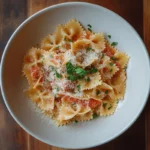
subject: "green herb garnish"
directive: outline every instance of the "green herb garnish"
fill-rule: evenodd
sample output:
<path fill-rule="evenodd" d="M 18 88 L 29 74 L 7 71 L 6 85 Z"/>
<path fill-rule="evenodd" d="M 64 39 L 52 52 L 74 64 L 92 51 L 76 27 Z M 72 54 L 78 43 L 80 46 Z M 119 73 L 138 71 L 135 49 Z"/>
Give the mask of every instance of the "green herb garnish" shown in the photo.
<path fill-rule="evenodd" d="M 98 70 L 96 68 L 93 68 L 87 72 L 91 73 L 96 73 Z"/>
<path fill-rule="evenodd" d="M 111 104 L 108 108 L 109 111 L 112 107 L 112 106 Z"/>
<path fill-rule="evenodd" d="M 87 71 L 79 67 L 78 67 L 76 68 L 75 69 L 75 73 L 79 75 L 79 76 L 83 76 L 87 74 Z"/>
<path fill-rule="evenodd" d="M 49 66 L 52 71 L 55 71 L 55 67 L 53 66 Z"/>
<path fill-rule="evenodd" d="M 58 49 L 61 47 L 59 46 L 55 47 Z"/>
<path fill-rule="evenodd" d="M 111 35 L 107 35 L 109 39 L 111 39 Z"/>
<path fill-rule="evenodd" d="M 123 69 L 126 71 L 127 67 L 126 65 Z"/>
<path fill-rule="evenodd" d="M 86 50 L 88 51 L 93 50 L 91 47 L 87 47 Z"/>
<path fill-rule="evenodd" d="M 114 71 L 112 70 L 114 69 L 110 69 L 110 72 Z"/>
<path fill-rule="evenodd" d="M 52 54 L 51 56 L 50 54 L 50 58 L 53 58 Z"/>
<path fill-rule="evenodd" d="M 56 89 L 57 93 L 59 90 L 59 88 L 57 86 Z"/>
<path fill-rule="evenodd" d="M 118 45 L 118 42 L 113 42 L 112 41 L 111 46 L 115 46 Z"/>
<path fill-rule="evenodd" d="M 39 63 L 42 65 L 45 63 L 42 61 Z"/>
<path fill-rule="evenodd" d="M 114 61 L 115 61 L 117 60 L 118 59 L 113 56 L 110 58 Z"/>
<path fill-rule="evenodd" d="M 107 103 L 103 103 L 103 104 L 104 109 L 107 105 Z"/>
<path fill-rule="evenodd" d="M 73 40 L 71 39 L 67 40 L 70 42 L 73 42 Z"/>
<path fill-rule="evenodd" d="M 100 90 L 97 90 L 96 93 L 96 95 L 99 95 L 100 94 Z"/>
<path fill-rule="evenodd" d="M 111 63 L 108 64 L 111 66 L 115 65 L 111 62 Z"/>
<path fill-rule="evenodd" d="M 98 116 L 95 112 L 93 115 L 93 119 L 96 119 Z"/>
<path fill-rule="evenodd" d="M 103 52 L 101 58 L 104 58 L 104 54 Z"/>
<path fill-rule="evenodd" d="M 75 68 L 74 67 L 71 62 L 67 62 L 66 66 L 67 72 L 67 74 L 72 74 L 73 73 Z"/>
<path fill-rule="evenodd" d="M 55 74 L 57 78 L 62 78 L 62 75 L 60 74 L 56 71 L 55 70 Z"/>
<path fill-rule="evenodd" d="M 73 122 L 78 123 L 78 121 L 76 120 Z"/>
<path fill-rule="evenodd" d="M 67 40 L 65 36 L 64 40 L 66 41 Z"/>
<path fill-rule="evenodd" d="M 44 58 L 44 56 L 42 55 L 40 55 L 40 58 Z"/>
<path fill-rule="evenodd" d="M 88 76 L 87 78 L 86 76 L 85 81 L 90 82 L 90 78 Z"/>
<path fill-rule="evenodd" d="M 80 93 L 81 87 L 81 85 L 77 85 L 77 88 Z"/>
<path fill-rule="evenodd" d="M 108 94 L 109 91 L 107 90 L 106 89 L 105 94 Z"/>
<path fill-rule="evenodd" d="M 92 28 L 92 26 L 90 24 L 86 25 L 90 28 Z"/>
<path fill-rule="evenodd" d="M 73 75 L 69 75 L 68 78 L 68 80 L 75 81 L 78 79 L 77 76 Z"/>
<path fill-rule="evenodd" d="M 49 66 L 52 71 L 54 71 L 57 78 L 61 78 L 63 76 L 57 72 L 55 67 L 53 66 Z"/>
<path fill-rule="evenodd" d="M 91 32 L 92 32 L 92 29 L 90 28 L 87 29 Z"/>
<path fill-rule="evenodd" d="M 91 68 L 93 69 L 86 70 L 78 66 L 74 66 L 71 62 L 67 62 L 66 65 L 66 70 L 68 75 L 68 79 L 72 81 L 76 81 L 78 79 L 83 79 L 85 75 L 87 75 L 91 73 L 96 73 L 98 70 L 95 68 Z"/>

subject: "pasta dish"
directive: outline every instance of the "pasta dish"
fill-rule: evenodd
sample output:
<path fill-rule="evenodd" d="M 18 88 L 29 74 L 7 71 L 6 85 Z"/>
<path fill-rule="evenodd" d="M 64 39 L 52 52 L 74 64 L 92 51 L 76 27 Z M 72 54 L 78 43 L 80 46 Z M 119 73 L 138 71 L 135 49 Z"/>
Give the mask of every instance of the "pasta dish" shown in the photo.
<path fill-rule="evenodd" d="M 58 25 L 54 34 L 51 34 L 44 38 L 41 43 L 40 48 L 32 47 L 27 53 L 24 58 L 23 68 L 23 72 L 27 79 L 29 84 L 29 87 L 27 93 L 29 97 L 41 110 L 45 114 L 51 117 L 55 121 L 57 125 L 65 125 L 72 122 L 87 121 L 95 118 L 98 116 L 107 116 L 113 114 L 119 100 L 124 98 L 126 83 L 126 70 L 129 57 L 127 54 L 116 49 L 117 42 L 109 43 L 111 35 L 104 36 L 104 33 L 94 33 L 90 24 L 88 25 L 88 29 L 86 29 L 77 21 L 74 19 L 63 25 Z"/>

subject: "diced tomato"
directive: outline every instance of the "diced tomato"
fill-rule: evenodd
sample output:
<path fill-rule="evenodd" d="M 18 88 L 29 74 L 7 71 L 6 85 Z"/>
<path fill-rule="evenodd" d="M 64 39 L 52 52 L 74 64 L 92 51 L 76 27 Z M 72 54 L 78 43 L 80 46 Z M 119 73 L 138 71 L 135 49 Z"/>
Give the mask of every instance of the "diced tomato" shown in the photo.
<path fill-rule="evenodd" d="M 41 77 L 40 82 L 43 82 L 44 78 L 45 77 Z"/>
<path fill-rule="evenodd" d="M 76 41 L 78 38 L 75 34 L 72 38 L 73 41 Z"/>
<path fill-rule="evenodd" d="M 77 103 L 82 105 L 85 106 L 86 104 L 84 100 L 83 101 L 72 97 L 67 96 L 66 101 L 70 102 L 71 103 Z"/>
<path fill-rule="evenodd" d="M 83 106 L 87 106 L 88 105 L 88 101 L 86 100 L 80 100 L 80 104 Z"/>
<path fill-rule="evenodd" d="M 117 62 L 115 62 L 116 66 L 120 69 L 121 69 L 121 67 L 119 63 Z"/>
<path fill-rule="evenodd" d="M 38 66 L 32 66 L 31 68 L 31 72 L 34 72 L 40 69 L 39 68 Z"/>
<path fill-rule="evenodd" d="M 52 87 L 50 86 L 46 88 L 48 89 L 47 90 L 51 91 L 52 89 Z"/>
<path fill-rule="evenodd" d="M 103 68 L 103 72 L 106 73 L 108 72 L 108 68 Z"/>
<path fill-rule="evenodd" d="M 64 83 L 64 90 L 67 91 L 73 91 L 75 87 L 75 84 L 73 82 L 69 81 L 68 81 Z"/>
<path fill-rule="evenodd" d="M 30 57 L 26 57 L 25 60 L 25 62 L 29 63 L 33 62 L 33 58 Z"/>
<path fill-rule="evenodd" d="M 58 54 L 61 52 L 58 48 L 56 51 L 57 55 Z"/>
<path fill-rule="evenodd" d="M 104 61 L 100 60 L 99 64 L 102 64 L 103 62 Z"/>
<path fill-rule="evenodd" d="M 112 52 L 107 50 L 106 48 L 103 52 L 108 56 L 111 57 L 113 56 L 113 53 Z"/>
<path fill-rule="evenodd" d="M 59 104 L 61 101 L 61 97 L 57 98 L 55 99 Z"/>
<path fill-rule="evenodd" d="M 86 31 L 86 38 L 89 39 L 91 35 L 91 32 L 90 31 Z"/>
<path fill-rule="evenodd" d="M 88 104 L 90 108 L 94 108 L 102 104 L 101 103 L 101 102 L 97 100 L 91 99 L 89 100 L 89 104 Z"/>
<path fill-rule="evenodd" d="M 40 72 L 40 68 L 38 66 L 33 66 L 33 67 L 31 67 L 30 72 L 31 72 L 31 76 L 33 79 L 39 79 L 40 78 L 40 82 L 43 82 L 44 79 L 42 73 Z M 41 78 L 40 77 L 41 77 Z"/>
<path fill-rule="evenodd" d="M 73 102 L 78 103 L 80 101 L 78 99 L 71 97 L 69 98 L 68 99 L 69 102 Z"/>
<path fill-rule="evenodd" d="M 55 59 L 59 59 L 60 58 L 57 54 L 55 57 Z"/>
<path fill-rule="evenodd" d="M 44 82 L 44 86 L 47 91 L 52 91 L 52 88 L 49 82 L 45 81 L 47 82 Z"/>
<path fill-rule="evenodd" d="M 31 70 L 31 75 L 33 79 L 38 79 L 40 76 L 40 70 L 38 66 L 33 66 L 32 68 L 31 66 L 30 72 Z"/>
<path fill-rule="evenodd" d="M 110 47 L 109 48 L 106 44 L 106 47 L 103 51 L 107 56 L 112 57 L 115 53 L 114 49 Z"/>
<path fill-rule="evenodd" d="M 86 100 L 81 100 L 68 96 L 66 96 L 65 100 L 70 103 L 77 103 L 83 106 L 87 106 L 88 105 L 88 101 Z"/>
<path fill-rule="evenodd" d="M 65 47 L 68 51 L 71 47 L 71 45 L 66 43 L 65 45 L 64 43 L 64 49 Z"/>

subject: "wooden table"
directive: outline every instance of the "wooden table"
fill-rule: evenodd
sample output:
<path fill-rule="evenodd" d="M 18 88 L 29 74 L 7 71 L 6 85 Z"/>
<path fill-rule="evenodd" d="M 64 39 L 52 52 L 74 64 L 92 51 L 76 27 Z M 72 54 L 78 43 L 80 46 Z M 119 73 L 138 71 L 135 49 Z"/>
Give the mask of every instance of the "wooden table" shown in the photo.
<path fill-rule="evenodd" d="M 0 57 L 9 38 L 13 32 L 18 26 L 22 22 L 31 15 L 41 9 L 51 5 L 69 1 L 71 0 L 0 0 Z M 137 31 L 141 36 L 144 40 L 148 49 L 150 48 L 150 0 L 91 0 L 77 0 L 80 1 L 89 2 L 103 6 L 117 13 L 127 20 Z M 63 149 L 50 146 L 39 141 L 34 138 L 24 131 L 13 119 L 10 115 L 5 106 L 1 94 L 0 96 L 0 150 L 63 150 Z M 150 150 L 150 103 L 149 101 L 146 107 L 138 119 L 131 128 L 126 131 L 126 132 L 116 139 L 104 145 L 90 149 L 93 150 Z"/>

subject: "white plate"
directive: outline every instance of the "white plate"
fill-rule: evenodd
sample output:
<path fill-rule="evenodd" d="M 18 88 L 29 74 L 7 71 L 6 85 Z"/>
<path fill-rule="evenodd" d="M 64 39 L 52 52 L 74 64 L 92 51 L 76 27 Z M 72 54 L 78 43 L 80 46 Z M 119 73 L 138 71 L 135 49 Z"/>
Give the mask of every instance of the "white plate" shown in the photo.
<path fill-rule="evenodd" d="M 18 124 L 31 135 L 40 140 L 48 144 L 65 148 L 74 148 L 74 149 L 91 147 L 103 144 L 113 139 L 123 133 L 128 128 L 130 127 L 137 118 L 145 106 L 149 91 L 150 79 L 149 73 L 150 74 L 149 60 L 147 51 L 141 39 L 134 29 L 123 19 L 121 17 L 109 10 L 99 6 L 86 3 L 74 2 L 76 3 L 66 3 L 55 5 L 40 11 L 27 19 L 26 21 L 21 24 L 11 37 L 7 44 L 2 58 L 1 79 L 1 87 L 4 100 L 9 111 Z M 130 59 L 127 71 L 127 87 L 125 97 L 121 105 L 114 115 L 107 117 L 103 117 L 83 123 L 73 124 L 63 127 L 56 127 L 53 122 L 49 118 L 43 117 L 33 105 L 24 95 L 23 90 L 28 87 L 26 79 L 21 75 L 23 57 L 29 48 L 38 43 L 40 43 L 41 39 L 50 33 L 54 32 L 56 25 L 65 23 L 72 18 L 79 20 L 86 28 L 87 24 L 91 24 L 94 32 L 104 32 L 112 35 L 111 41 L 116 41 L 119 43 L 117 47 L 122 51 L 126 52 L 131 58 Z"/>

